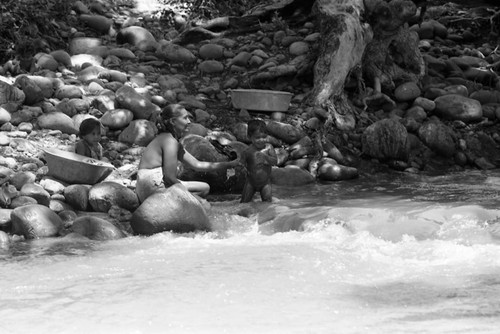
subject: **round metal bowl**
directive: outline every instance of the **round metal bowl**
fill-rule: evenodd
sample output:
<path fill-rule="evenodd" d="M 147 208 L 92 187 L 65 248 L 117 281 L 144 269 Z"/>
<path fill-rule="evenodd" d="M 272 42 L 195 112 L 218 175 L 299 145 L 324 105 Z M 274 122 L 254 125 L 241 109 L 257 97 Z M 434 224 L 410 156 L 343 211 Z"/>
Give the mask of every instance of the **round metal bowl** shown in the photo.
<path fill-rule="evenodd" d="M 106 162 L 97 160 L 78 154 L 53 148 L 44 148 L 44 157 L 47 163 L 48 169 L 48 175 L 65 182 L 72 184 L 86 184 L 93 185 L 105 179 L 113 170 L 114 166 Z"/>
<path fill-rule="evenodd" d="M 233 107 L 237 109 L 242 109 L 258 111 L 277 111 L 284 112 L 288 110 L 293 94 L 288 92 L 267 90 L 249 89 L 233 89 L 230 94 Z"/>

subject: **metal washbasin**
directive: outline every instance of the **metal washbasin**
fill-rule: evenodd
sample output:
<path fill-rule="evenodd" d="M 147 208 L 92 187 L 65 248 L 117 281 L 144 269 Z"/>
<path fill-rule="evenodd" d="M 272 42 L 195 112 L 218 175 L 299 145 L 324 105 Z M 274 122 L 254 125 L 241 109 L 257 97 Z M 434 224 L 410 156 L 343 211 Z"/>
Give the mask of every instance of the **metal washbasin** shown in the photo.
<path fill-rule="evenodd" d="M 55 148 L 43 148 L 44 153 L 44 157 L 47 163 L 48 169 L 48 175 L 65 182 L 72 184 L 86 184 L 93 185 L 103 180 L 114 170 L 114 166 L 106 162 L 90 158 L 86 156 L 80 155 L 72 152 L 60 150 Z"/>
<path fill-rule="evenodd" d="M 237 109 L 242 109 L 258 111 L 275 111 L 284 112 L 288 110 L 293 94 L 288 92 L 268 90 L 248 89 L 233 89 L 230 93 L 233 107 Z"/>

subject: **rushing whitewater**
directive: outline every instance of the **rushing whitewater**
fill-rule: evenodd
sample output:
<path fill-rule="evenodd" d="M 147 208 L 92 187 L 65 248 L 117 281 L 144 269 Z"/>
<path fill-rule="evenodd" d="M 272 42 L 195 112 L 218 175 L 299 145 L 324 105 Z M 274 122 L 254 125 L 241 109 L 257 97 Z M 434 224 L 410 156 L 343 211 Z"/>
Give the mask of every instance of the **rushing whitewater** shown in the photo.
<path fill-rule="evenodd" d="M 215 232 L 183 235 L 163 233 L 148 237 L 132 237 L 116 241 L 100 242 L 48 239 L 17 243 L 0 251 L 0 333 L 328 333 L 497 333 L 500 326 L 500 212 L 499 207 L 500 173 L 471 172 L 444 176 L 362 176 L 359 180 L 297 188 L 274 188 L 275 202 L 271 205 L 260 203 L 242 204 L 233 196 L 213 202 L 210 217 L 215 227 Z"/>

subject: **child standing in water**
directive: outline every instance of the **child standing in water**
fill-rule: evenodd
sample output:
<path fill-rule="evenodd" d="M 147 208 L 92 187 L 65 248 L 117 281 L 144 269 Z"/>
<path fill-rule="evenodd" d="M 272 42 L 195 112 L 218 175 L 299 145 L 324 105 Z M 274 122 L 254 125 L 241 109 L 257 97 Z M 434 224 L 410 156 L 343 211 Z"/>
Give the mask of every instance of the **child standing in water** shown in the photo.
<path fill-rule="evenodd" d="M 271 176 L 272 166 L 277 164 L 277 157 L 273 147 L 267 140 L 267 131 L 265 122 L 261 120 L 251 120 L 248 124 L 247 134 L 252 143 L 242 154 L 241 161 L 247 169 L 247 177 L 242 194 L 241 203 L 250 202 L 256 192 L 260 192 L 262 201 L 272 201 L 272 197 Z"/>
<path fill-rule="evenodd" d="M 89 157 L 97 160 L 101 160 L 103 155 L 103 150 L 101 144 L 99 143 L 101 139 L 101 125 L 100 121 L 94 118 L 86 118 L 81 124 L 79 130 L 79 136 L 81 139 L 76 143 L 75 148 L 75 153 Z"/>

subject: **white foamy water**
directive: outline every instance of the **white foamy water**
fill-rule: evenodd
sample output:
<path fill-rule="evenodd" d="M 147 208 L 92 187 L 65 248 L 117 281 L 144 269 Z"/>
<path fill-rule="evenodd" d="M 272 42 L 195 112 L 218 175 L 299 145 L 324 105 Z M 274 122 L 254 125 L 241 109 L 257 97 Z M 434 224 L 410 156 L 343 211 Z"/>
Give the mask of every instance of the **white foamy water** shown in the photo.
<path fill-rule="evenodd" d="M 61 239 L 41 240 L 13 245 L 9 250 L 0 251 L 0 333 L 425 333 L 497 333 L 500 325 L 500 227 L 497 207 L 500 178 L 492 174 L 475 173 L 444 177 L 371 179 L 367 176 L 353 182 L 318 185 L 300 189 L 275 189 L 277 200 L 271 207 L 261 204 L 241 205 L 235 200 L 214 203 L 211 216 L 216 231 L 210 233 L 181 235 L 164 233 L 149 237 L 132 237 L 112 242 L 79 242 Z M 242 211 L 247 212 L 247 218 L 235 214 Z"/>

